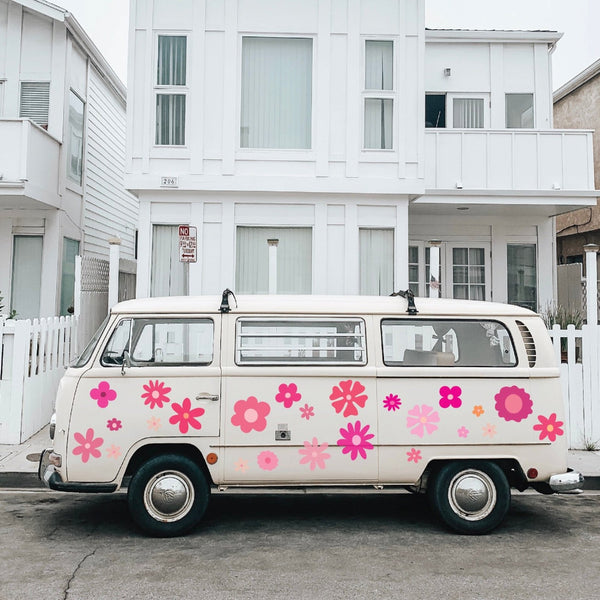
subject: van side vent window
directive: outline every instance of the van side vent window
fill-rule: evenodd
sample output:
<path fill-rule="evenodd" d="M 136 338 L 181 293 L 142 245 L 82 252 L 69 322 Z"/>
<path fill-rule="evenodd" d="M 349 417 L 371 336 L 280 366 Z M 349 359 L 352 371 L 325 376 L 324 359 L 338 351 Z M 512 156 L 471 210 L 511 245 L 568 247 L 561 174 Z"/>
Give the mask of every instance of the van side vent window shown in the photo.
<path fill-rule="evenodd" d="M 525 347 L 530 367 L 534 367 L 536 363 L 536 352 L 534 340 L 532 335 L 526 325 L 519 321 L 516 321 L 517 324 L 521 333 L 522 337 Z"/>

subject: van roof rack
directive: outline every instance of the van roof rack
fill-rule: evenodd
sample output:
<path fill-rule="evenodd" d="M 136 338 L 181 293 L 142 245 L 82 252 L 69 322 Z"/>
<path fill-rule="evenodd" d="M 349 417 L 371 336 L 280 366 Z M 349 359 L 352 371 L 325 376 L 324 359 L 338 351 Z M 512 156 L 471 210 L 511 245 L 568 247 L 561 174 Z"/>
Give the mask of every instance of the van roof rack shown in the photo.
<path fill-rule="evenodd" d="M 222 298 L 219 310 L 222 313 L 227 313 L 231 311 L 231 308 L 229 304 L 229 295 L 233 296 L 237 308 L 238 304 L 237 303 L 237 299 L 234 293 L 227 287 L 222 293 Z"/>
<path fill-rule="evenodd" d="M 389 296 L 400 296 L 406 299 L 408 304 L 406 312 L 410 315 L 415 315 L 419 313 L 414 302 L 415 297 L 413 292 L 409 289 L 404 291 L 400 290 L 396 292 L 394 292 Z"/>

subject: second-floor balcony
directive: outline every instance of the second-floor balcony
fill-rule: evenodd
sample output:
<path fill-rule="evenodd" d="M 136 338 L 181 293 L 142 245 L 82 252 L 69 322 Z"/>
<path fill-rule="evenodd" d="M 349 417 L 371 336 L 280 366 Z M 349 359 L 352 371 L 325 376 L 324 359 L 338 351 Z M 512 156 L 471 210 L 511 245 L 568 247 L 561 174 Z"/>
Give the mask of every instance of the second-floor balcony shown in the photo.
<path fill-rule="evenodd" d="M 43 129 L 25 119 L 0 119 L 0 208 L 55 208 L 60 205 L 59 182 L 60 143 Z"/>
<path fill-rule="evenodd" d="M 595 203 L 592 132 L 580 130 L 521 130 L 437 129 L 425 131 L 425 185 L 427 192 L 439 195 L 459 193 L 462 198 L 466 195 L 502 195 L 540 197 L 541 204 L 549 197 L 560 197 L 575 203 L 577 198 L 584 199 L 584 204 Z"/>

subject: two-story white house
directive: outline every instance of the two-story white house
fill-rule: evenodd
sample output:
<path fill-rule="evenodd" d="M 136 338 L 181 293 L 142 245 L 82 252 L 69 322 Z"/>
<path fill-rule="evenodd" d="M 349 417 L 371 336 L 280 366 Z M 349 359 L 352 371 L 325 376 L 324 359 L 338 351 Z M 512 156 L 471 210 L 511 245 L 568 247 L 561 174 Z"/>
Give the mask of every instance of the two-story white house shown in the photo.
<path fill-rule="evenodd" d="M 69 12 L 42 0 L 0 0 L 0 256 L 0 293 L 4 297 L 5 311 L 16 310 L 18 318 L 65 315 L 73 310 L 76 255 L 92 260 L 84 263 L 83 279 L 90 286 L 102 287 L 107 281 L 104 265 L 109 254 L 109 239 L 117 236 L 121 241 L 121 257 L 133 262 L 137 220 L 137 199 L 126 191 L 123 185 L 125 157 L 126 89 L 82 28 Z"/>
<path fill-rule="evenodd" d="M 554 214 L 594 203 L 591 132 L 552 130 L 551 54 L 560 34 L 543 32 L 426 31 L 424 24 L 424 0 L 180 0 L 132 0 L 130 26 L 127 186 L 140 200 L 137 296 L 218 293 L 226 286 L 240 293 L 386 294 L 409 286 L 420 295 L 428 293 L 430 247 L 440 254 L 442 296 L 515 302 L 535 308 L 554 298 Z M 196 228 L 196 263 L 180 260 L 179 225 Z"/>

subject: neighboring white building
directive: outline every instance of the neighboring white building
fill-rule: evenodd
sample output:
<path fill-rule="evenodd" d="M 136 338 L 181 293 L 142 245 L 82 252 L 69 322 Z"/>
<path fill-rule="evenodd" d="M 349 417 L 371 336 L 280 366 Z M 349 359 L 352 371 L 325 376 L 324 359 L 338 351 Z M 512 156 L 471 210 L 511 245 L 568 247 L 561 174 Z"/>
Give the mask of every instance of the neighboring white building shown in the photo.
<path fill-rule="evenodd" d="M 552 130 L 551 52 L 561 35 L 549 32 L 471 31 L 425 31 L 424 0 L 194 0 L 132 0 L 130 26 L 127 186 L 140 200 L 137 296 L 216 293 L 227 287 L 241 293 L 277 292 L 386 294 L 409 286 L 421 296 L 427 293 L 429 247 L 440 247 L 442 296 L 516 302 L 535 309 L 553 298 L 555 285 L 554 214 L 595 203 L 591 132 Z M 178 225 L 189 225 L 197 229 L 197 262 L 179 262 Z M 278 275 L 269 279 L 269 255 Z M 277 250 L 267 240 L 278 240 Z"/>
<path fill-rule="evenodd" d="M 121 257 L 133 262 L 138 205 L 136 200 L 123 186 L 125 155 L 126 91 L 123 85 L 70 12 L 42 0 L 0 0 L 0 256 L 0 292 L 4 296 L 5 310 L 12 307 L 21 318 L 68 314 L 74 307 L 75 256 L 84 256 L 84 281 L 100 290 L 107 280 L 104 266 L 109 254 L 108 240 L 113 236 L 121 238 Z"/>

